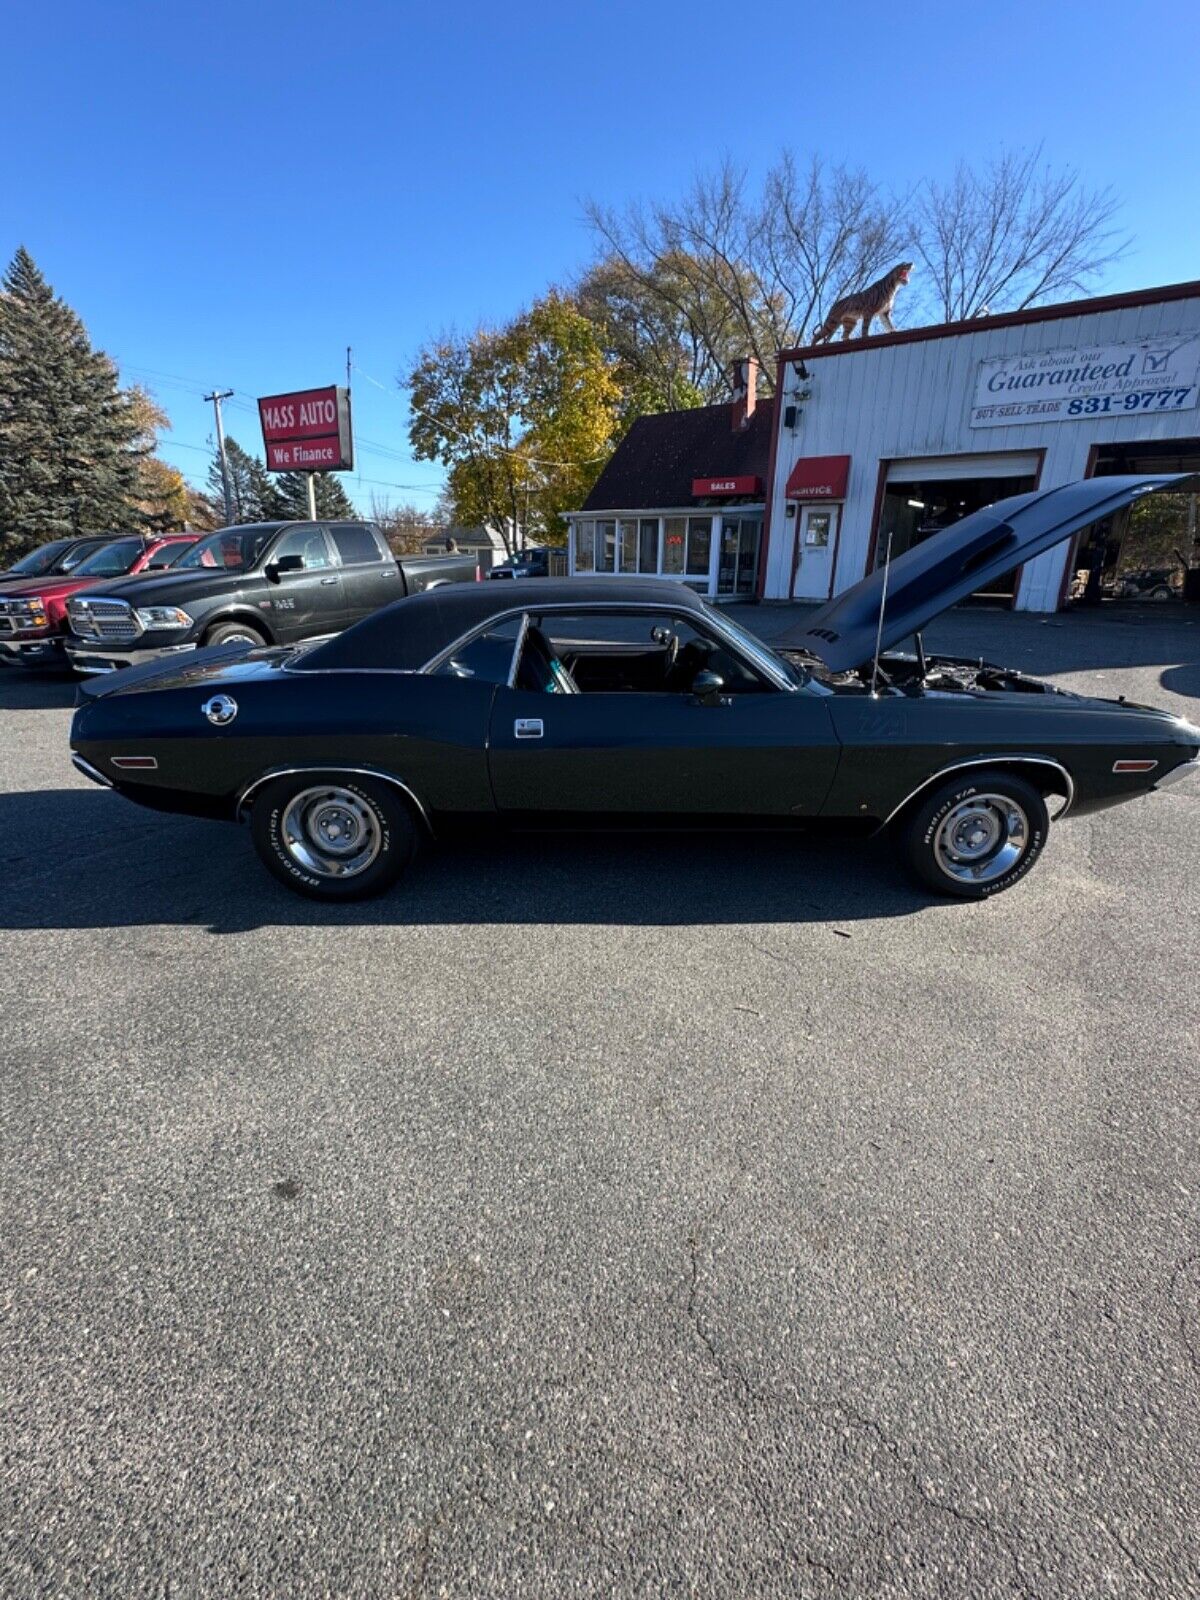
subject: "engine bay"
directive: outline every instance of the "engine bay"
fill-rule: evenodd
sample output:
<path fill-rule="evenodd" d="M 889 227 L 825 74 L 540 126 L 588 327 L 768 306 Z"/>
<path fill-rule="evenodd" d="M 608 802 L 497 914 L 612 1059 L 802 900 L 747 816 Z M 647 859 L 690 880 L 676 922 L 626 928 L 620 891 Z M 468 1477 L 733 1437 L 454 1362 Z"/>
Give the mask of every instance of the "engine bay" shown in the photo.
<path fill-rule="evenodd" d="M 830 672 L 818 658 L 801 651 L 782 649 L 778 653 L 806 672 L 810 679 L 839 694 L 870 695 L 873 682 L 876 692 L 973 694 L 994 693 L 1062 694 L 1066 692 L 1026 674 L 977 659 L 897 653 L 883 653 L 875 666 L 869 662 L 841 673 Z"/>

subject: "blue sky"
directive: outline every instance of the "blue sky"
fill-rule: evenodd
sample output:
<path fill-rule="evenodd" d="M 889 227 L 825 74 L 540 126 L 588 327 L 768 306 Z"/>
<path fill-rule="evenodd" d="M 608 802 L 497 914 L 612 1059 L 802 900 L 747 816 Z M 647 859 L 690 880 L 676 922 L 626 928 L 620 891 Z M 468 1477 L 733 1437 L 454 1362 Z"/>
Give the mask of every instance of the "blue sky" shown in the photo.
<path fill-rule="evenodd" d="M 589 194 L 609 203 L 676 192 L 726 154 L 758 171 L 785 145 L 861 166 L 898 187 L 1010 146 L 1045 142 L 1046 156 L 1120 192 L 1135 247 L 1102 285 L 1112 290 L 1200 277 L 1200 98 L 1196 91 L 1200 12 L 1192 0 L 967 6 L 955 4 L 714 5 L 705 0 L 558 4 L 244 3 L 107 5 L 54 0 L 8 10 L 2 75 L 8 152 L 0 195 L 0 255 L 23 242 L 129 380 L 146 381 L 173 417 L 163 453 L 192 478 L 202 479 L 212 419 L 199 394 L 213 385 L 240 391 L 227 425 L 251 449 L 261 447 L 249 396 L 341 380 L 348 343 L 359 367 L 390 391 L 354 379 L 360 472 L 346 486 L 364 509 L 370 490 L 431 507 L 441 471 L 408 457 L 405 407 L 393 381 L 423 339 L 445 327 L 504 317 L 580 267 L 591 249 L 581 204 Z"/>

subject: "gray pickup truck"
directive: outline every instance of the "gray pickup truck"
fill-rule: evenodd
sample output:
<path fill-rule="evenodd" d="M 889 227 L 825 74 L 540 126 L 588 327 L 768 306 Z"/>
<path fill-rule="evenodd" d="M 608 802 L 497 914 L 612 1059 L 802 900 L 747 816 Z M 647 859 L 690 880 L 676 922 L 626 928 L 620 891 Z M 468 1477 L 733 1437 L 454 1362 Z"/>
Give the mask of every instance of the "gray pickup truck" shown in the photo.
<path fill-rule="evenodd" d="M 480 576 L 475 557 L 466 554 L 396 559 L 377 526 L 362 521 L 254 523 L 222 529 L 199 540 L 169 571 L 121 579 L 75 594 L 68 605 L 69 634 L 64 647 L 71 665 L 81 673 L 104 672 L 209 645 L 247 640 L 256 644 L 289 644 L 338 632 L 393 600 L 447 583 L 474 581 Z"/>

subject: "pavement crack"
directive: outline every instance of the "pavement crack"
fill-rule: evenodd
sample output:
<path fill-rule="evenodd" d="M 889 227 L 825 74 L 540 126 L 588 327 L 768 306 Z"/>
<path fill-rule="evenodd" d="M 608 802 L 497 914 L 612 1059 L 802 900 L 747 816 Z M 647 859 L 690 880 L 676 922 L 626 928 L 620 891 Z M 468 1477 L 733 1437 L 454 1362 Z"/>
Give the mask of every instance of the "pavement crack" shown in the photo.
<path fill-rule="evenodd" d="M 1163 1592 L 1160 1584 L 1118 1530 L 1097 1516 L 1096 1523 L 1118 1549 L 1142 1579 L 1157 1593 Z"/>

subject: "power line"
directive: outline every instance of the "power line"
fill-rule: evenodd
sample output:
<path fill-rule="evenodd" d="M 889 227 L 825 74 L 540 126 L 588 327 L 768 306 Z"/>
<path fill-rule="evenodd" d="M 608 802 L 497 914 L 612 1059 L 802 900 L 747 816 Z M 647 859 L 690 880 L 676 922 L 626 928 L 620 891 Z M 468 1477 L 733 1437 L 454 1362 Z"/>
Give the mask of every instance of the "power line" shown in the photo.
<path fill-rule="evenodd" d="M 605 452 L 594 457 L 575 462 L 552 461 L 528 455 L 518 448 L 496 444 L 481 449 L 482 454 L 503 454 L 517 457 L 524 464 L 566 470 L 572 470 L 606 460 L 611 452 Z M 473 442 L 471 435 L 420 407 L 410 396 L 409 405 L 413 411 L 468 442 Z M 399 399 L 390 389 L 355 364 L 354 370 L 369 383 L 392 398 Z"/>

